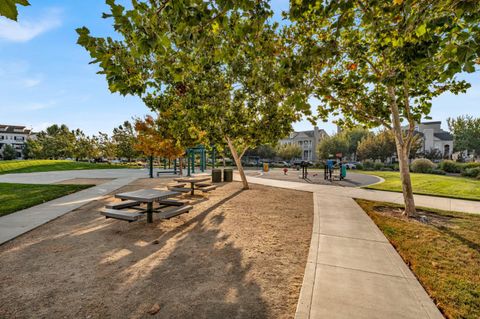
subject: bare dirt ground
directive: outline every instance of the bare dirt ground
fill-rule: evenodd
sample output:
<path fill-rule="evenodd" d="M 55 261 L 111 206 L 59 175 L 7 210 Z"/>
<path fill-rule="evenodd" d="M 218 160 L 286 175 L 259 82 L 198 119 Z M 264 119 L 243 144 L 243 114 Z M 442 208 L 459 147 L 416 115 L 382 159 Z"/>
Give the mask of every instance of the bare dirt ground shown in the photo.
<path fill-rule="evenodd" d="M 208 194 L 206 200 L 196 197 L 190 200 L 196 208 L 189 213 L 166 221 L 155 219 L 153 224 L 147 224 L 143 221 L 132 223 L 106 219 L 99 215 L 98 209 L 113 198 L 86 205 L 0 247 L 0 318 L 290 318 L 294 316 L 310 242 L 313 213 L 313 201 L 310 193 L 253 185 L 251 190 L 241 191 L 240 183 L 229 183 Z M 144 179 L 124 187 L 121 191 L 162 186 L 166 179 Z"/>

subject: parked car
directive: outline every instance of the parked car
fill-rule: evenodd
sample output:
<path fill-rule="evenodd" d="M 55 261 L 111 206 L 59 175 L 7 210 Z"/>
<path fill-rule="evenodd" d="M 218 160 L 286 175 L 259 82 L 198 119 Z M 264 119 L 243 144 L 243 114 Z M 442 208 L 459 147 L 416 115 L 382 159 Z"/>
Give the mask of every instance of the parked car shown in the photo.
<path fill-rule="evenodd" d="M 313 166 L 313 163 L 311 161 L 301 160 L 294 160 L 292 163 L 292 167 L 298 169 L 303 166 Z"/>
<path fill-rule="evenodd" d="M 343 164 L 345 165 L 347 169 L 356 169 L 356 166 L 361 163 L 358 162 L 350 162 Z"/>
<path fill-rule="evenodd" d="M 276 161 L 278 162 L 274 162 L 273 161 L 272 166 L 278 167 L 282 167 L 282 168 L 286 167 L 290 167 L 291 166 L 288 162 L 284 161 Z"/>

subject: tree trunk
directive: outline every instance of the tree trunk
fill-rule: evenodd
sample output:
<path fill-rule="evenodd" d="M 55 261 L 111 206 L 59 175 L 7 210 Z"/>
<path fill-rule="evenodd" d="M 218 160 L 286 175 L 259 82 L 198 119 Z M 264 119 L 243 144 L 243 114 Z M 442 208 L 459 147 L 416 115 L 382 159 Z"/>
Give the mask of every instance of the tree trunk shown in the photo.
<path fill-rule="evenodd" d="M 388 90 L 391 101 L 390 107 L 392 114 L 392 118 L 393 130 L 396 144 L 397 154 L 399 161 L 400 174 L 405 207 L 404 215 L 408 217 L 409 216 L 416 213 L 416 211 L 411 182 L 408 160 L 409 154 L 410 152 L 409 147 L 411 143 L 405 141 L 400 120 L 400 116 L 394 89 L 390 87 Z"/>
<path fill-rule="evenodd" d="M 183 163 L 182 159 L 184 158 L 181 157 L 178 159 L 179 163 L 179 176 L 183 176 Z"/>
<path fill-rule="evenodd" d="M 400 175 L 402 183 L 402 189 L 404 197 L 405 208 L 404 215 L 408 217 L 416 212 L 415 204 L 413 195 L 413 191 L 410 174 L 409 167 L 407 150 L 406 150 L 397 143 L 397 153 L 399 160 Z"/>
<path fill-rule="evenodd" d="M 241 157 L 238 155 L 237 151 L 234 146 L 229 137 L 226 137 L 227 142 L 235 162 L 241 178 L 243 185 L 243 189 L 248 191 L 249 187 L 248 182 L 245 175 L 241 161 Z"/>

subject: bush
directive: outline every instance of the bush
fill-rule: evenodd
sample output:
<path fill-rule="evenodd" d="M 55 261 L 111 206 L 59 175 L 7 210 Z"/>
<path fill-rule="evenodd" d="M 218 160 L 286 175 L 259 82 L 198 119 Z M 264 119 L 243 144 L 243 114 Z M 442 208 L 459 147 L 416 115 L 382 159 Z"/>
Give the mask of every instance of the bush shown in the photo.
<path fill-rule="evenodd" d="M 359 170 L 363 170 L 364 168 L 365 167 L 361 164 L 360 163 L 356 164 L 356 169 Z"/>
<path fill-rule="evenodd" d="M 316 163 L 312 166 L 315 168 L 319 169 L 323 169 L 325 168 L 325 164 L 323 162 L 319 162 L 317 163 Z"/>
<path fill-rule="evenodd" d="M 466 171 L 468 169 L 474 168 L 478 168 L 480 167 L 480 163 L 478 162 L 468 162 L 470 163 L 465 163 L 461 164 L 462 166 L 462 171 Z"/>
<path fill-rule="evenodd" d="M 449 173 L 460 173 L 462 169 L 463 164 L 450 160 L 446 160 L 439 163 L 439 169 Z"/>
<path fill-rule="evenodd" d="M 377 170 L 382 170 L 385 166 L 384 164 L 379 162 L 375 162 L 374 165 L 374 169 Z"/>
<path fill-rule="evenodd" d="M 465 169 L 462 173 L 462 176 L 477 178 L 480 178 L 480 167 L 472 167 L 474 168 L 469 168 Z"/>
<path fill-rule="evenodd" d="M 394 172 L 395 171 L 399 171 L 400 170 L 399 165 L 400 164 L 394 164 L 393 167 Z"/>
<path fill-rule="evenodd" d="M 384 167 L 379 170 L 381 171 L 393 171 L 395 170 L 391 167 Z"/>
<path fill-rule="evenodd" d="M 364 170 L 373 170 L 374 168 L 374 164 L 375 164 L 374 162 L 370 160 L 367 160 L 363 162 L 363 166 Z"/>
<path fill-rule="evenodd" d="M 411 167 L 411 171 L 417 173 L 429 173 L 434 169 L 436 168 L 436 165 L 431 161 L 427 159 L 416 159 L 412 162 Z"/>
<path fill-rule="evenodd" d="M 440 169 L 433 169 L 429 172 L 432 174 L 441 175 L 446 175 L 446 172 Z"/>

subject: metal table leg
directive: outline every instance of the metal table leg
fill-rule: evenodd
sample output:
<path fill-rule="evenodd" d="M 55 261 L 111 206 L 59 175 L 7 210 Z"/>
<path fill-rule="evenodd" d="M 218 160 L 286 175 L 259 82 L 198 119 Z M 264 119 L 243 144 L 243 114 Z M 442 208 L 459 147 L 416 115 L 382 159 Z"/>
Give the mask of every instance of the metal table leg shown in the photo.
<path fill-rule="evenodd" d="M 147 205 L 147 223 L 153 223 L 153 202 L 148 202 Z"/>

